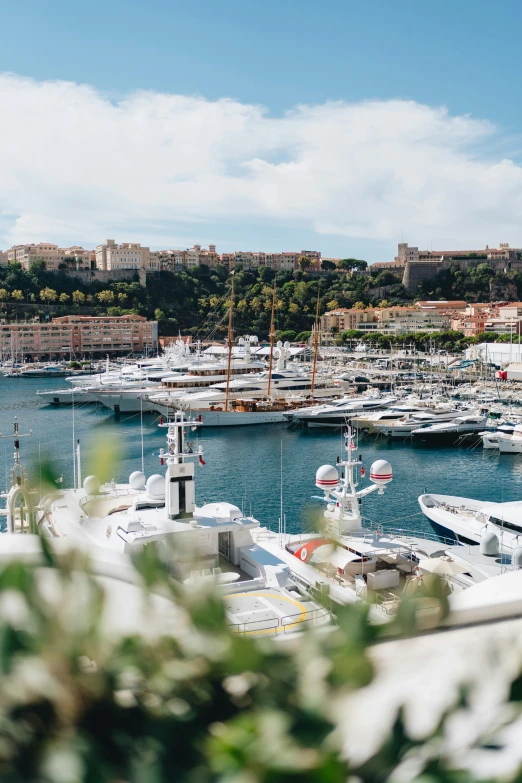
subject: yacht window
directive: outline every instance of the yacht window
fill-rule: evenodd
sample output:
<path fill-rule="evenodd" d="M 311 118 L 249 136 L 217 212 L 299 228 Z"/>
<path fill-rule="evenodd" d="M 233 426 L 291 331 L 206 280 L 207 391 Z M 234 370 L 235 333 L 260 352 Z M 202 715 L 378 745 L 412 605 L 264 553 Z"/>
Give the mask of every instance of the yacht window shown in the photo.
<path fill-rule="evenodd" d="M 136 504 L 136 511 L 150 509 L 159 508 L 164 507 L 165 504 L 164 499 L 160 501 L 149 501 L 141 503 Z"/>
<path fill-rule="evenodd" d="M 509 529 L 514 531 L 519 534 L 522 534 L 522 529 L 520 525 L 496 518 L 490 516 L 489 521 L 492 523 L 501 527 Z"/>

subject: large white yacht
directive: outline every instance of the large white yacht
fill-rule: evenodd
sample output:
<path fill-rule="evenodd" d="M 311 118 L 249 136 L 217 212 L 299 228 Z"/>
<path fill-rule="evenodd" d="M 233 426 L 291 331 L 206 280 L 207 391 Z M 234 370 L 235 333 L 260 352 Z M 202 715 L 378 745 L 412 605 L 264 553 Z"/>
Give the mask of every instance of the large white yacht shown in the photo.
<path fill-rule="evenodd" d="M 494 534 L 504 549 L 514 550 L 522 545 L 522 500 L 502 503 L 484 501 L 463 497 L 428 493 L 420 496 L 418 500 L 421 509 L 437 533 L 460 543 L 479 544 L 487 534 Z"/>
<path fill-rule="evenodd" d="M 47 389 L 36 392 L 42 401 L 56 405 L 82 403 L 98 403 L 97 394 L 100 390 L 115 389 L 124 390 L 139 389 L 145 386 L 149 388 L 156 386 L 161 388 L 161 380 L 168 372 L 181 372 L 198 361 L 199 350 L 195 357 L 191 355 L 189 346 L 180 339 L 171 347 L 167 348 L 164 356 L 117 364 L 111 364 L 108 357 L 106 362 L 105 371 L 89 375 L 72 375 L 64 379 L 71 385 L 61 389 Z"/>
<path fill-rule="evenodd" d="M 299 408 L 289 412 L 284 415 L 294 423 L 305 424 L 309 427 L 342 427 L 353 418 L 364 413 L 388 408 L 397 401 L 397 397 L 386 395 L 382 396 L 376 392 L 371 395 L 355 397 L 351 396 L 346 396 L 338 400 L 325 404 Z"/>
<path fill-rule="evenodd" d="M 309 591 L 300 586 L 285 563 L 256 544 L 251 533 L 260 526 L 258 520 L 251 516 L 245 516 L 237 506 L 227 502 L 212 502 L 196 507 L 194 460 L 204 464 L 202 447 L 196 450 L 186 436 L 186 428 L 197 429 L 197 422 L 179 413 L 164 426 L 167 432 L 167 448 L 159 451 L 158 458 L 166 473 L 146 477 L 142 471 L 133 471 L 127 483 L 101 484 L 97 476 L 88 476 L 81 482 L 81 462 L 78 452 L 77 488 L 52 491 L 37 504 L 27 486 L 18 456 L 18 432 L 15 424 L 15 468 L 11 490 L 4 496 L 8 533 L 39 533 L 55 541 L 63 540 L 75 547 L 83 549 L 94 559 L 126 558 L 130 568 L 130 554 L 153 541 L 160 546 L 171 575 L 191 590 L 201 581 L 211 580 L 226 597 L 226 613 L 233 632 L 249 634 L 287 634 L 312 626 L 329 624 L 330 611 L 317 602 Z"/>
<path fill-rule="evenodd" d="M 392 438 L 407 438 L 411 436 L 413 431 L 425 426 L 430 426 L 442 422 L 452 421 L 458 416 L 468 413 L 477 413 L 473 407 L 456 407 L 452 405 L 443 404 L 418 412 L 411 412 L 394 421 L 389 422 L 376 422 L 373 429 L 379 434 Z"/>
<path fill-rule="evenodd" d="M 141 410 L 155 410 L 165 412 L 155 404 L 161 400 L 165 407 L 175 409 L 173 402 L 189 395 L 200 393 L 204 389 L 212 388 L 225 380 L 229 371 L 232 379 L 258 374 L 266 368 L 264 362 L 254 359 L 233 358 L 229 366 L 228 362 L 223 360 L 189 365 L 184 372 L 172 372 L 161 376 L 160 382 L 155 385 L 137 385 L 127 389 L 118 387 L 98 390 L 95 394 L 97 401 L 112 410 L 122 413 L 135 413 Z"/>
<path fill-rule="evenodd" d="M 352 429 L 348 428 L 344 435 L 345 458 L 337 460 L 336 465 L 323 465 L 316 473 L 316 487 L 324 492 L 324 497 L 316 497 L 327 505 L 317 530 L 297 535 L 289 534 L 283 529 L 268 536 L 264 530 L 253 531 L 253 538 L 271 553 L 285 561 L 301 583 L 312 585 L 337 604 L 347 604 L 366 599 L 371 603 L 370 616 L 374 622 L 384 622 L 394 614 L 404 593 L 415 593 L 421 585 L 424 572 L 436 572 L 440 566 L 452 593 L 467 587 L 470 583 L 459 578 L 464 569 L 458 566 L 451 571 L 447 568 L 445 559 L 448 543 L 436 536 L 372 526 L 361 517 L 361 503 L 363 498 L 376 491 L 382 494 L 392 479 L 392 468 L 386 460 L 378 460 L 371 465 L 369 473 L 370 485 L 358 489 L 364 475 L 364 468 L 358 456 L 354 458 L 357 448 Z"/>

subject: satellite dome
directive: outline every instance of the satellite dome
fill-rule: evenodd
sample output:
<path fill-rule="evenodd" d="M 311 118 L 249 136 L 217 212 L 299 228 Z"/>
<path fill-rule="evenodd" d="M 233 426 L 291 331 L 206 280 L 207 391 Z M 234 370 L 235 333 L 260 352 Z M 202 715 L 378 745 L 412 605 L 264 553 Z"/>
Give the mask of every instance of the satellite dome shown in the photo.
<path fill-rule="evenodd" d="M 158 474 L 153 474 L 147 479 L 146 484 L 146 495 L 152 499 L 161 499 L 165 497 L 165 477 Z"/>
<path fill-rule="evenodd" d="M 518 547 L 513 551 L 512 556 L 512 565 L 516 568 L 522 568 L 522 547 Z"/>
<path fill-rule="evenodd" d="M 383 486 L 390 482 L 393 479 L 392 468 L 389 462 L 385 460 L 378 460 L 371 464 L 370 473 L 370 480 L 379 486 Z"/>
<path fill-rule="evenodd" d="M 129 479 L 129 484 L 132 489 L 139 490 L 145 489 L 145 474 L 140 471 L 135 471 L 130 474 Z"/>
<path fill-rule="evenodd" d="M 328 465 L 323 465 L 316 471 L 316 485 L 318 488 L 326 490 L 335 488 L 339 482 L 338 470 L 334 466 Z"/>
<path fill-rule="evenodd" d="M 83 488 L 87 495 L 93 495 L 97 494 L 100 490 L 100 482 L 98 476 L 90 475 L 85 478 L 83 482 Z"/>
<path fill-rule="evenodd" d="M 499 539 L 493 531 L 486 531 L 480 540 L 480 553 L 486 556 L 494 556 L 499 554 Z"/>

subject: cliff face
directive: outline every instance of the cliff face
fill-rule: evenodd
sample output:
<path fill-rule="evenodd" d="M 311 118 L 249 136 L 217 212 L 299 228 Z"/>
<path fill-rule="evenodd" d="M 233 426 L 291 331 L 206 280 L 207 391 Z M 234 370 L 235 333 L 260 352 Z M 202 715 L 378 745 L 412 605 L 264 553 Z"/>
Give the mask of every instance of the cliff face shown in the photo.
<path fill-rule="evenodd" d="M 516 283 L 512 280 L 506 279 L 503 275 L 491 279 L 490 288 L 490 297 L 492 301 L 517 301 L 519 297 Z"/>

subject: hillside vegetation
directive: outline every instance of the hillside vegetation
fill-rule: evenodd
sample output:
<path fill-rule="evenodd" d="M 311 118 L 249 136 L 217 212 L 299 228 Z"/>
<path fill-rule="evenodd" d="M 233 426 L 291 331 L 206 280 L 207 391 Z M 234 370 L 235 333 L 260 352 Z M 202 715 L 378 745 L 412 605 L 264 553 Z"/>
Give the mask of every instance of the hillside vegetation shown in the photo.
<path fill-rule="evenodd" d="M 226 333 L 231 284 L 231 277 L 222 265 L 212 269 L 203 265 L 180 273 L 162 272 L 148 276 L 146 289 L 140 285 L 136 274 L 135 281 L 103 283 L 94 280 L 87 285 L 66 271 L 47 272 L 43 261 L 37 261 L 28 272 L 15 262 L 0 268 L 0 303 L 8 320 L 38 317 L 46 318 L 69 314 L 122 315 L 135 313 L 159 321 L 160 334 L 175 334 L 179 331 L 197 338 L 222 338 Z M 236 269 L 234 279 L 235 291 L 234 326 L 238 334 L 253 333 L 263 339 L 268 337 L 274 278 L 276 283 L 275 323 L 279 338 L 305 340 L 314 323 L 318 291 L 320 314 L 338 307 L 386 306 L 409 303 L 418 298 L 445 299 L 464 299 L 469 302 L 522 299 L 522 274 L 517 272 L 497 273 L 484 262 L 475 267 L 461 272 L 457 264 L 440 272 L 435 278 L 420 285 L 416 297 L 407 293 L 399 278 L 387 270 L 372 274 L 325 272 L 321 274 L 300 270 L 293 272 L 277 272 L 267 267 L 252 271 Z M 462 335 L 447 334 L 439 339 L 459 347 L 462 343 Z M 385 346 L 391 343 L 391 339 L 375 335 L 373 339 Z M 344 333 L 339 342 L 360 337 L 357 333 Z M 417 342 L 425 340 L 425 335 L 415 337 Z"/>
<path fill-rule="evenodd" d="M 85 285 L 68 272 L 46 272 L 43 262 L 36 262 L 27 272 L 16 262 L 0 269 L 0 301 L 8 318 L 39 315 L 44 317 L 75 313 L 85 313 L 117 315 L 135 313 L 160 322 L 160 334 L 175 334 L 178 330 L 203 338 L 212 336 L 221 337 L 226 333 L 231 284 L 231 278 L 225 268 L 220 266 L 212 270 L 203 265 L 180 273 L 163 272 L 148 276 L 146 289 L 138 281 L 103 284 L 97 281 Z M 382 287 L 386 286 L 387 302 L 394 303 L 405 301 L 408 297 L 402 284 L 389 271 L 375 275 L 353 275 L 330 272 L 319 275 L 299 270 L 295 272 L 278 272 L 262 266 L 258 271 L 236 270 L 234 278 L 235 292 L 235 328 L 240 333 L 252 333 L 264 338 L 268 337 L 274 277 L 276 282 L 275 322 L 278 332 L 287 339 L 293 339 L 310 331 L 314 322 L 319 287 L 320 313 L 339 307 L 376 305 L 382 302 Z"/>

